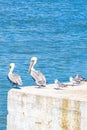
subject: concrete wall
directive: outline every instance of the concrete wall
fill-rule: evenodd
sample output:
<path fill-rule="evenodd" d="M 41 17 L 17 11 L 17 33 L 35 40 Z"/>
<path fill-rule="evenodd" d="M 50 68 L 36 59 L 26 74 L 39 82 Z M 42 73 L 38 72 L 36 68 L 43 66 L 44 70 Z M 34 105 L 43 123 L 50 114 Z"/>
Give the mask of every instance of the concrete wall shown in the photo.
<path fill-rule="evenodd" d="M 46 88 L 39 88 L 29 87 L 25 87 L 21 89 L 11 89 L 8 93 L 8 107 L 7 126 L 7 130 L 87 130 L 87 84 L 84 85 L 71 87 L 60 89 L 52 89 L 56 87 L 53 85 L 48 85 L 48 87 Z"/>

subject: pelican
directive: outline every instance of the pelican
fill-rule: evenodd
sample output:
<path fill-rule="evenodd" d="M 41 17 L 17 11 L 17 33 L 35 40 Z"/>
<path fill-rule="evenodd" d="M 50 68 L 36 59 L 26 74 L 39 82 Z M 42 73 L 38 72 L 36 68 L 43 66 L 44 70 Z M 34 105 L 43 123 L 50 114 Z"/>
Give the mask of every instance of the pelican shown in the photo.
<path fill-rule="evenodd" d="M 10 63 L 9 69 L 8 76 L 7 76 L 9 80 L 12 84 L 12 85 L 16 85 L 17 88 L 17 85 L 21 86 L 22 84 L 22 80 L 20 76 L 18 74 L 14 73 L 13 72 L 15 65 L 14 63 Z"/>
<path fill-rule="evenodd" d="M 30 61 L 30 64 L 28 72 L 32 77 L 35 81 L 37 86 L 42 87 L 46 87 L 46 78 L 45 77 L 41 72 L 34 69 L 34 66 L 37 62 L 37 57 L 32 57 Z"/>

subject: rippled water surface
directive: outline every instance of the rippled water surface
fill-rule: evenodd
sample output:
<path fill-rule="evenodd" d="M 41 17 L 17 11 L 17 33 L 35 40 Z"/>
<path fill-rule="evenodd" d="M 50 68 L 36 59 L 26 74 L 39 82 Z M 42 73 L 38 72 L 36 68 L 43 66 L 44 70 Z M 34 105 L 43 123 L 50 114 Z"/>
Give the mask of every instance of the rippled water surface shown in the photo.
<path fill-rule="evenodd" d="M 15 71 L 16 72 L 20 74 L 23 80 L 23 82 L 24 86 L 33 85 L 35 84 L 31 77 L 28 74 L 28 70 L 30 58 L 33 56 L 37 56 L 38 57 L 38 61 L 35 67 L 42 72 L 43 72 L 46 77 L 48 83 L 53 83 L 55 78 L 59 79 L 59 80 L 64 82 L 69 80 L 69 76 L 73 76 L 78 73 L 82 75 L 86 78 L 87 78 L 87 1 L 85 0 L 84 1 L 80 0 L 55 0 L 52 2 L 45 0 L 38 0 L 40 1 L 35 0 L 29 1 L 31 0 L 4 0 L 6 1 L 0 0 L 0 130 L 6 130 L 7 107 L 7 93 L 11 88 L 11 86 L 7 79 L 7 76 L 9 65 L 12 61 L 16 64 Z"/>

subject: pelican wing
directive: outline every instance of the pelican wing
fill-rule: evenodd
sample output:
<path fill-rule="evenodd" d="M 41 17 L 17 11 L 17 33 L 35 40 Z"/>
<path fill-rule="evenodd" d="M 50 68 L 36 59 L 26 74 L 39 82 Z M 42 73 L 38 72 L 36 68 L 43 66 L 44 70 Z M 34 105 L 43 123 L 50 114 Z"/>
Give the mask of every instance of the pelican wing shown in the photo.
<path fill-rule="evenodd" d="M 22 81 L 21 77 L 17 74 L 13 74 L 14 79 L 15 79 L 17 84 L 20 85 L 22 85 Z"/>
<path fill-rule="evenodd" d="M 16 81 L 14 77 L 13 78 L 13 74 L 8 74 L 8 78 L 10 81 L 11 82 L 14 84 L 16 84 Z"/>
<path fill-rule="evenodd" d="M 8 76 L 11 82 L 15 84 L 22 85 L 22 81 L 20 76 L 17 74 L 12 74 L 8 75 Z"/>
<path fill-rule="evenodd" d="M 33 70 L 31 70 L 31 75 L 36 82 L 37 85 L 46 85 L 46 79 L 44 75 L 39 71 Z"/>

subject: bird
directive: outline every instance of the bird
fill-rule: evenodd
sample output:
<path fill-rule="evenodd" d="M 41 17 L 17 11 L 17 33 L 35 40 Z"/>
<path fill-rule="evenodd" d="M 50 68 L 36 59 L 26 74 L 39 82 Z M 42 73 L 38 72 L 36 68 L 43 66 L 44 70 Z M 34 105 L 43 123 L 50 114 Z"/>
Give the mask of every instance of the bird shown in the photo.
<path fill-rule="evenodd" d="M 30 67 L 29 65 L 28 73 L 31 75 L 35 82 L 39 89 L 41 87 L 46 87 L 46 79 L 44 75 L 39 71 L 34 69 L 34 67 L 37 62 L 37 57 L 32 57 L 30 61 Z"/>
<path fill-rule="evenodd" d="M 77 85 L 79 83 L 76 79 L 71 76 L 70 75 L 69 80 L 72 86 L 75 85 Z"/>
<path fill-rule="evenodd" d="M 60 88 L 61 88 L 68 86 L 62 83 L 57 79 L 55 79 L 54 82 L 57 87 Z"/>
<path fill-rule="evenodd" d="M 20 76 L 21 75 L 19 75 L 15 73 L 13 73 L 14 67 L 15 67 L 15 63 L 10 63 L 9 67 L 9 71 L 7 76 L 8 80 L 12 83 L 12 86 L 16 85 L 16 88 L 20 88 L 17 86 L 21 86 L 22 84 L 22 80 Z"/>
<path fill-rule="evenodd" d="M 86 79 L 80 75 L 78 74 L 75 76 L 75 80 L 79 82 L 84 81 L 86 81 Z"/>

